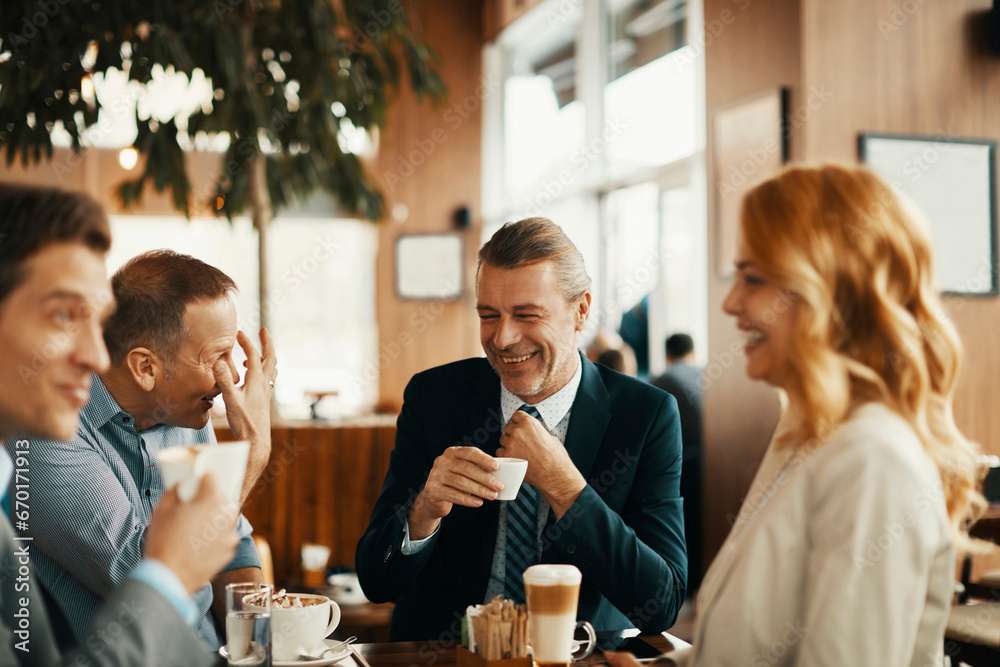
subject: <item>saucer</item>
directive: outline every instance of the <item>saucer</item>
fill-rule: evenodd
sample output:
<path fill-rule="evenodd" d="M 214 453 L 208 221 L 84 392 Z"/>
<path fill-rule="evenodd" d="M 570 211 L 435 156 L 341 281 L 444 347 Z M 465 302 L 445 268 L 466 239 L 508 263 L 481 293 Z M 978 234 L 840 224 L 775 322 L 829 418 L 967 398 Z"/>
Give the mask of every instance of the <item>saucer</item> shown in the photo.
<path fill-rule="evenodd" d="M 572 639 L 571 650 L 571 654 L 575 654 L 585 643 L 576 639 Z M 526 645 L 528 655 L 532 655 L 532 648 L 530 645 Z"/>
<path fill-rule="evenodd" d="M 274 659 L 272 661 L 272 667 L 322 667 L 327 665 L 331 665 L 342 660 L 351 654 L 351 645 L 345 645 L 335 651 L 328 654 L 319 659 L 313 660 L 308 660 L 302 659 L 291 661 L 281 661 Z M 308 652 L 312 654 L 317 654 L 325 648 L 339 643 L 338 640 L 328 639 Z M 228 655 L 227 648 L 224 644 L 218 651 L 219 655 L 228 660 Z"/>

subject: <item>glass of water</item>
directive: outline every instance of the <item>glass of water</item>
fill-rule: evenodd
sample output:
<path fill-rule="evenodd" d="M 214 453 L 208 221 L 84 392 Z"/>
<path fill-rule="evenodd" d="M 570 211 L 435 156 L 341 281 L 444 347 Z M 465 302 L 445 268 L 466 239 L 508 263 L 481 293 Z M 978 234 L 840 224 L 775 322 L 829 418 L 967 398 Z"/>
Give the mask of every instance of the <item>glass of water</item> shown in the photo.
<path fill-rule="evenodd" d="M 270 584 L 256 583 L 236 583 L 227 585 L 225 590 L 226 602 L 226 651 L 229 665 L 243 667 L 271 666 L 271 609 L 273 588 Z"/>

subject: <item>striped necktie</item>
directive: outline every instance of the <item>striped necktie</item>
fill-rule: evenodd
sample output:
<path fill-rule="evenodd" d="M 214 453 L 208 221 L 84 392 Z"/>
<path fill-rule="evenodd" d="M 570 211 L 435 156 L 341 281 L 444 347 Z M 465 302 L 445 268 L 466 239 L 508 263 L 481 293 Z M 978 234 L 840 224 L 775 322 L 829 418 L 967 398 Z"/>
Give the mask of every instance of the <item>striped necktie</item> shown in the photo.
<path fill-rule="evenodd" d="M 520 488 L 516 499 L 506 503 L 506 550 L 504 596 L 518 603 L 526 602 L 523 582 L 523 572 L 538 561 L 537 518 L 537 490 L 525 482 Z M 534 407 L 526 404 L 518 408 L 537 419 L 541 419 L 540 415 Z"/>

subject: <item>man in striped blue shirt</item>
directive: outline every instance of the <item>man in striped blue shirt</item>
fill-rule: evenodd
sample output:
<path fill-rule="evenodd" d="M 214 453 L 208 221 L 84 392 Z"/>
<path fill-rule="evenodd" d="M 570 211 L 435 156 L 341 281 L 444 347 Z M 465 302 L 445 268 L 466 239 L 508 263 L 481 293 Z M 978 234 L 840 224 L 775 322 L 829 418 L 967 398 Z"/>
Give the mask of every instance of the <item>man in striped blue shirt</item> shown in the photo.
<path fill-rule="evenodd" d="M 192 257 L 162 250 L 144 253 L 126 263 L 111 280 L 117 308 L 105 327 L 104 336 L 111 358 L 111 368 L 93 378 L 90 402 L 82 411 L 79 432 L 72 442 L 31 442 L 38 451 L 32 461 L 32 475 L 43 483 L 33 496 L 33 522 L 28 532 L 37 546 L 32 559 L 37 575 L 58 603 L 78 639 L 87 630 L 105 599 L 141 560 L 150 516 L 164 491 L 156 455 L 165 448 L 216 441 L 209 417 L 214 398 L 223 393 L 229 422 L 237 438 L 251 441 L 251 453 L 240 505 L 264 469 L 270 452 L 269 400 L 276 366 L 269 335 L 262 329 L 263 359 L 238 327 L 232 295 L 237 285 L 224 273 Z M 237 527 L 241 538 L 234 560 L 214 579 L 191 597 L 197 608 L 196 629 L 211 649 L 223 643 L 211 613 L 213 605 L 220 625 L 225 616 L 222 590 L 227 583 L 260 580 L 260 566 L 248 523 L 241 516 Z M 237 340 L 247 354 L 247 374 L 242 387 L 231 355 Z"/>

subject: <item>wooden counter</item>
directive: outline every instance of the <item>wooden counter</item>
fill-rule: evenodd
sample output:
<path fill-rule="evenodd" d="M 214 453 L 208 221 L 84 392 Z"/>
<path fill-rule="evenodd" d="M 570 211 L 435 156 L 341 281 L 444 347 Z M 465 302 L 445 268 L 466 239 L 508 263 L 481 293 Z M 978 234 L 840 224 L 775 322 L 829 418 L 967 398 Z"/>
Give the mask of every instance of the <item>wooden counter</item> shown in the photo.
<path fill-rule="evenodd" d="M 332 549 L 330 565 L 353 568 L 356 545 L 363 533 L 384 480 L 395 435 L 395 417 L 373 417 L 326 426 L 307 423 L 272 428 L 272 452 L 269 466 L 253 490 L 243 512 L 254 528 L 254 532 L 270 542 L 276 583 L 300 578 L 300 547 L 305 542 L 324 544 Z M 216 433 L 220 441 L 233 440 L 232 433 L 223 425 L 217 425 Z"/>

